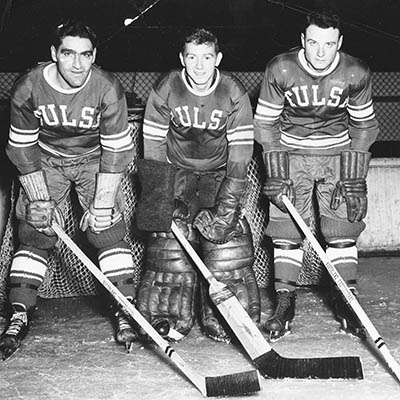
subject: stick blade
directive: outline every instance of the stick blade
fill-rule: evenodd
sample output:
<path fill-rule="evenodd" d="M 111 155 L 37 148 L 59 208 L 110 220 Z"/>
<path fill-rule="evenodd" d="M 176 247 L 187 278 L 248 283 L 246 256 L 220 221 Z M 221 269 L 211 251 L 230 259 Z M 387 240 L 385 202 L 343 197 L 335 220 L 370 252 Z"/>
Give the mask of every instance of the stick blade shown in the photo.
<path fill-rule="evenodd" d="M 307 379 L 363 379 L 364 375 L 360 358 L 351 356 L 339 357 L 315 358 L 286 358 L 281 356 L 272 349 L 272 350 L 252 360 L 263 377 L 268 378 L 284 378 Z"/>
<path fill-rule="evenodd" d="M 252 394 L 261 390 L 259 379 L 259 373 L 255 370 L 214 377 L 206 377 L 206 397 L 236 396 Z"/>

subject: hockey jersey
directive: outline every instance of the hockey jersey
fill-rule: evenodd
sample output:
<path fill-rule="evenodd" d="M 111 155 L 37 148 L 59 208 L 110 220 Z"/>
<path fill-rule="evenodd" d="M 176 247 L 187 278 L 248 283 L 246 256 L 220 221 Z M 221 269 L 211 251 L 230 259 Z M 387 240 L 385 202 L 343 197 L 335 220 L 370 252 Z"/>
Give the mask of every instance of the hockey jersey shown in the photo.
<path fill-rule="evenodd" d="M 254 121 L 256 140 L 263 144 L 264 151 L 279 149 L 297 153 L 336 154 L 346 148 L 363 151 L 367 151 L 376 138 L 379 132 L 378 124 L 374 111 L 371 93 L 371 74 L 367 66 L 360 60 L 341 52 L 337 53 L 335 58 L 328 70 L 318 73 L 309 67 L 305 58 L 304 49 L 299 49 L 276 56 L 267 65 L 261 88 Z"/>
<path fill-rule="evenodd" d="M 7 149 L 8 156 L 23 175 L 40 169 L 41 152 L 60 158 L 71 158 L 84 155 L 99 154 L 101 172 L 122 172 L 133 157 L 133 141 L 130 133 L 126 100 L 122 87 L 113 75 L 94 65 L 82 87 L 65 90 L 55 86 L 49 78 L 49 68 L 56 68 L 54 63 L 42 63 L 29 71 L 17 80 L 13 87 L 11 96 L 10 127 Z"/>
<path fill-rule="evenodd" d="M 146 105 L 143 128 L 144 146 L 144 154 L 145 158 L 169 162 L 179 167 L 191 170 L 208 171 L 226 167 L 228 176 L 242 178 L 246 176 L 247 166 L 252 157 L 253 151 L 254 134 L 252 110 L 249 98 L 241 83 L 233 76 L 216 69 L 214 81 L 209 89 L 204 92 L 197 91 L 189 84 L 185 75 L 185 70 L 170 72 L 158 82 L 152 90 Z"/>

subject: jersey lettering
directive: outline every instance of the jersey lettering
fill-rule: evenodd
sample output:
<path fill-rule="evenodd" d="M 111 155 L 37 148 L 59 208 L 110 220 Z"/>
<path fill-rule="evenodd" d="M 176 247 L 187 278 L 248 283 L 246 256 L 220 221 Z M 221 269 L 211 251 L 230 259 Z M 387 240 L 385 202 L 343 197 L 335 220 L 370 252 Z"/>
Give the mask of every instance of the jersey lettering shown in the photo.
<path fill-rule="evenodd" d="M 210 121 L 200 120 L 200 110 L 198 107 L 194 106 L 189 109 L 189 106 L 181 106 L 174 108 L 177 114 L 180 122 L 183 127 L 192 127 L 200 129 L 218 129 L 221 125 L 223 115 L 223 111 L 215 109 L 212 111 L 209 120 Z"/>
<path fill-rule="evenodd" d="M 99 124 L 100 117 L 99 113 L 96 122 L 93 115 L 95 110 L 91 107 L 83 107 L 82 109 L 82 113 L 81 115 L 82 119 L 79 123 L 79 127 L 87 129 L 92 128 L 97 128 Z"/>
<path fill-rule="evenodd" d="M 41 119 L 41 125 L 54 126 L 76 127 L 88 129 L 93 128 L 97 128 L 99 123 L 99 119 L 100 115 L 95 116 L 95 109 L 91 107 L 83 107 L 80 114 L 79 118 L 72 118 L 68 121 L 68 109 L 66 105 L 47 104 L 38 106 L 38 109 L 34 111 L 35 116 Z"/>
<path fill-rule="evenodd" d="M 343 93 L 343 89 L 338 87 L 332 87 L 330 94 L 330 97 L 327 103 L 328 106 L 337 107 L 339 106 L 341 98 L 341 94 Z"/>
<path fill-rule="evenodd" d="M 194 120 L 193 127 L 201 129 L 205 129 L 206 125 L 206 122 L 203 121 L 200 125 L 199 120 L 199 111 L 200 111 L 198 107 L 193 107 L 194 111 Z"/>
<path fill-rule="evenodd" d="M 213 111 L 210 118 L 211 122 L 209 126 L 209 129 L 213 129 L 213 130 L 217 129 L 220 125 L 221 120 L 223 116 L 223 112 L 220 110 L 213 110 Z"/>
<path fill-rule="evenodd" d="M 68 122 L 66 112 L 67 106 L 65 105 L 59 105 L 60 111 L 61 109 L 62 121 L 62 125 L 65 126 L 70 126 L 75 127 L 76 125 L 76 119 L 71 119 L 73 120 L 69 121 Z"/>
<path fill-rule="evenodd" d="M 339 103 L 342 101 L 343 88 L 333 86 L 330 90 L 328 98 L 324 97 L 319 98 L 319 85 L 312 85 L 311 89 L 304 85 L 303 86 L 297 87 L 295 86 L 285 92 L 285 99 L 289 102 L 290 106 L 295 108 L 299 107 L 316 106 L 314 107 L 321 106 L 338 107 L 342 108 L 346 106 L 347 99 L 344 99 L 343 105 Z"/>

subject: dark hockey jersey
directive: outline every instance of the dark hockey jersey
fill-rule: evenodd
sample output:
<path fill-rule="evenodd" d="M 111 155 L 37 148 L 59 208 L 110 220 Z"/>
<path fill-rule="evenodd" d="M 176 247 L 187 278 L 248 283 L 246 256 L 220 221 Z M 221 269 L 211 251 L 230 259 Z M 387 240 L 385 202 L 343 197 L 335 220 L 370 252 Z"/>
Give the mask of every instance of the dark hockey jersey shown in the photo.
<path fill-rule="evenodd" d="M 22 174 L 40 170 L 41 151 L 55 157 L 68 158 L 96 153 L 100 158 L 101 171 L 106 172 L 121 172 L 133 158 L 133 143 L 128 123 L 128 115 L 126 101 L 122 87 L 113 75 L 94 65 L 82 87 L 65 90 L 54 86 L 48 77 L 49 69 L 56 66 L 52 63 L 45 63 L 37 66 L 18 79 L 13 87 L 11 97 L 10 128 L 7 154 Z"/>
<path fill-rule="evenodd" d="M 146 105 L 143 129 L 145 158 L 167 161 L 179 167 L 191 170 L 208 171 L 215 170 L 222 167 L 227 167 L 227 175 L 242 178 L 246 176 L 247 166 L 252 157 L 254 137 L 252 111 L 249 98 L 241 83 L 234 76 L 216 70 L 215 80 L 207 92 L 196 91 L 187 82 L 184 70 L 170 72 L 153 88 Z"/>
<path fill-rule="evenodd" d="M 287 151 L 299 153 L 336 154 L 345 148 L 366 151 L 375 140 L 379 132 L 378 123 L 374 112 L 371 91 L 371 74 L 367 66 L 361 61 L 342 52 L 338 52 L 335 59 L 327 71 L 317 73 L 308 66 L 303 48 L 280 55 L 271 60 L 267 66 L 261 88 L 255 116 L 255 130 L 256 140 L 263 144 L 264 151 L 280 148 Z"/>

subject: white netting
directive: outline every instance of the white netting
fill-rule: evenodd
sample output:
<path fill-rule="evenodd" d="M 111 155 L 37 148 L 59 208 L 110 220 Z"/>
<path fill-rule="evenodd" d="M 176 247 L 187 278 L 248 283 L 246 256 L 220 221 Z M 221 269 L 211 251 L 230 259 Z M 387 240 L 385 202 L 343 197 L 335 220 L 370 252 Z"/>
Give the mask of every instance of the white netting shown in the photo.
<path fill-rule="evenodd" d="M 39 297 L 50 298 L 89 295 L 96 294 L 97 283 L 88 270 L 62 242 L 58 241 L 56 246 L 49 259 L 49 266 L 44 281 L 39 290 Z M 261 194 L 262 181 L 259 158 L 255 157 L 250 164 L 248 171 L 248 184 L 245 199 L 245 214 L 251 227 L 255 252 L 255 258 L 254 269 L 259 287 L 266 287 L 271 283 L 272 267 L 271 247 L 264 234 L 268 216 L 266 200 Z M 127 234 L 125 238 L 130 246 L 135 267 L 134 274 L 135 283 L 138 283 L 142 273 L 143 253 L 144 247 L 139 235 L 135 230 L 134 217 L 137 200 L 135 188 L 136 172 L 136 164 L 134 159 L 122 181 L 122 189 L 124 193 L 126 202 L 125 219 L 127 226 Z M 6 283 L 16 241 L 14 209 L 16 191 L 13 187 L 11 198 L 11 210 L 0 250 L 0 312 L 4 306 L 6 295 Z M 66 222 L 65 227 L 66 233 L 75 240 L 84 251 L 95 260 L 93 250 L 86 241 L 85 237 L 78 228 L 80 213 L 76 199 L 73 195 L 66 204 L 64 212 Z M 311 285 L 319 282 L 323 272 L 319 259 L 310 246 L 308 241 L 304 241 L 303 246 L 305 250 L 303 265 L 298 281 L 298 285 Z M 137 158 L 139 155 L 140 129 L 136 129 L 135 140 Z"/>

